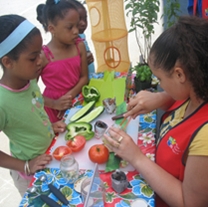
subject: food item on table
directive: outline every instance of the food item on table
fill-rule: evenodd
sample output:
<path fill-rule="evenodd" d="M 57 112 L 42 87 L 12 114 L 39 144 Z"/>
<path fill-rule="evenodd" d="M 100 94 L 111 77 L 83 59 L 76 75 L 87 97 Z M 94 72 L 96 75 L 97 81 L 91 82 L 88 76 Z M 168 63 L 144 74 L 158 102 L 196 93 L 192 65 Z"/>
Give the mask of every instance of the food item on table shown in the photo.
<path fill-rule="evenodd" d="M 86 115 L 94 108 L 96 101 L 91 101 L 87 104 L 73 115 L 70 119 L 70 122 L 74 122 L 78 120 Z"/>
<path fill-rule="evenodd" d="M 91 161 L 95 163 L 102 164 L 107 162 L 108 161 L 109 153 L 108 149 L 102 144 L 96 144 L 92 146 L 89 150 L 88 154 Z"/>
<path fill-rule="evenodd" d="M 56 148 L 52 154 L 55 159 L 60 161 L 63 156 L 68 154 L 72 154 L 72 150 L 68 147 L 66 146 L 60 146 Z"/>
<path fill-rule="evenodd" d="M 68 141 L 67 141 L 66 145 L 73 151 L 71 152 L 77 152 L 83 149 L 86 143 L 86 139 L 85 137 L 81 135 L 78 135 L 72 138 Z"/>
<path fill-rule="evenodd" d="M 82 87 L 82 94 L 84 98 L 85 102 L 87 102 L 87 103 L 91 101 L 95 101 L 96 102 L 98 101 L 100 97 L 100 93 L 99 92 L 95 87 L 86 85 Z"/>
<path fill-rule="evenodd" d="M 92 131 L 92 125 L 89 123 L 85 122 L 81 122 L 77 123 L 78 122 L 71 122 L 73 123 L 69 123 L 66 128 L 67 128 L 67 132 L 65 136 L 65 140 L 69 140 L 78 135 L 80 135 L 84 136 L 86 140 L 89 140 L 94 137 L 94 131 Z"/>
<path fill-rule="evenodd" d="M 94 109 L 89 113 L 85 116 L 78 120 L 77 122 L 88 122 L 88 123 L 95 119 L 96 118 L 103 113 L 104 109 L 104 107 L 102 106 L 98 106 L 100 107 L 97 107 Z"/>

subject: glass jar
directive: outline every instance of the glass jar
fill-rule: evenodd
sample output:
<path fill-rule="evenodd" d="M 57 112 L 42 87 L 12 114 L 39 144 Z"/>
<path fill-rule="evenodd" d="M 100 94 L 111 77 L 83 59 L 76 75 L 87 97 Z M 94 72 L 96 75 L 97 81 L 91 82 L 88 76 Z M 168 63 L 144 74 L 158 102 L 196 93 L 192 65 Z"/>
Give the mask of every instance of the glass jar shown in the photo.
<path fill-rule="evenodd" d="M 73 183 L 78 179 L 79 173 L 79 166 L 76 160 L 73 156 L 74 155 L 66 155 L 62 157 L 60 164 L 60 168 L 62 175 L 67 181 L 67 182 L 71 184 L 72 183 Z"/>

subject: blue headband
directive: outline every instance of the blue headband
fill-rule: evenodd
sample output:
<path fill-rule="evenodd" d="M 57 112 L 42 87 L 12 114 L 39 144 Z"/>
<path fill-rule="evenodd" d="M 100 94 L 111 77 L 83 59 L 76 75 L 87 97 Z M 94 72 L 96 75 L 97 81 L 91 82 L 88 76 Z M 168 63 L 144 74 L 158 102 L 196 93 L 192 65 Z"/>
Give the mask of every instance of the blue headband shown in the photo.
<path fill-rule="evenodd" d="M 58 4 L 60 1 L 61 0 L 54 0 L 55 4 Z"/>
<path fill-rule="evenodd" d="M 28 34 L 35 26 L 27 20 L 25 20 L 16 28 L 15 29 L 4 41 L 0 43 L 0 58 L 2 58 L 4 56 L 17 46 Z"/>

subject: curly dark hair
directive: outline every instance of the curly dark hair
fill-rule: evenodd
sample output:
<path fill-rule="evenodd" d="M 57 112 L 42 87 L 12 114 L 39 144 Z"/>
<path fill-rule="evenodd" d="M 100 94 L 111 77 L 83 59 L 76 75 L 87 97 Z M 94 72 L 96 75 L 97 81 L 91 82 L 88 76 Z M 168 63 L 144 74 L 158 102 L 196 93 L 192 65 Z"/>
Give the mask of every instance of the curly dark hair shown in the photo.
<path fill-rule="evenodd" d="M 83 4 L 77 0 L 67 0 L 73 3 L 77 8 L 78 10 L 80 8 L 85 10 L 85 8 Z"/>
<path fill-rule="evenodd" d="M 72 9 L 77 11 L 77 8 L 74 3 L 73 3 L 69 0 L 61 0 L 57 3 L 56 4 L 54 0 L 47 0 L 44 8 L 46 25 L 48 25 L 48 22 L 52 22 L 55 26 L 56 24 L 58 19 L 63 19 L 68 11 L 68 10 Z"/>
<path fill-rule="evenodd" d="M 208 102 L 208 21 L 204 19 L 198 17 L 192 16 L 181 16 L 176 24 L 171 27 L 162 33 L 154 43 L 150 51 L 151 63 L 155 68 L 159 68 L 164 70 L 170 73 L 177 61 L 183 66 L 184 72 L 187 76 L 189 80 L 192 84 L 195 92 L 198 97 Z"/>
<path fill-rule="evenodd" d="M 25 20 L 25 18 L 21 16 L 17 15 L 2 15 L 4 16 L 0 16 L 0 43 L 4 41 L 18 26 L 21 23 Z M 4 55 L 10 56 L 9 57 L 14 60 L 18 60 L 19 57 L 22 52 L 26 50 L 29 44 L 32 41 L 33 37 L 34 36 L 39 34 L 40 36 L 40 32 L 35 26 L 28 35 L 14 48 L 8 53 Z M 5 68 L 4 67 L 0 58 L 0 63 L 3 68 Z"/>
<path fill-rule="evenodd" d="M 45 31 L 46 33 L 48 30 L 47 26 L 48 26 L 46 22 L 45 6 L 45 4 L 39 4 L 36 9 L 37 16 L 36 19 L 42 24 Z"/>

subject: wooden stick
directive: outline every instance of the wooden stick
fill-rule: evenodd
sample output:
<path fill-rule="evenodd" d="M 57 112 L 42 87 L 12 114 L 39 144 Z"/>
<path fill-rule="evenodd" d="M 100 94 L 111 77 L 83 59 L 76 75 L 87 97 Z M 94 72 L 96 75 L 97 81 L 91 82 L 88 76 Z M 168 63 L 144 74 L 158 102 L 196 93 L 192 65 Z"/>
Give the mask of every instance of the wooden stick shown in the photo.
<path fill-rule="evenodd" d="M 125 117 L 121 122 L 119 125 L 121 126 L 121 129 L 123 124 L 127 119 L 127 117 Z"/>
<path fill-rule="evenodd" d="M 126 131 L 126 129 L 132 118 L 130 117 L 127 122 L 123 128 L 124 131 Z"/>

